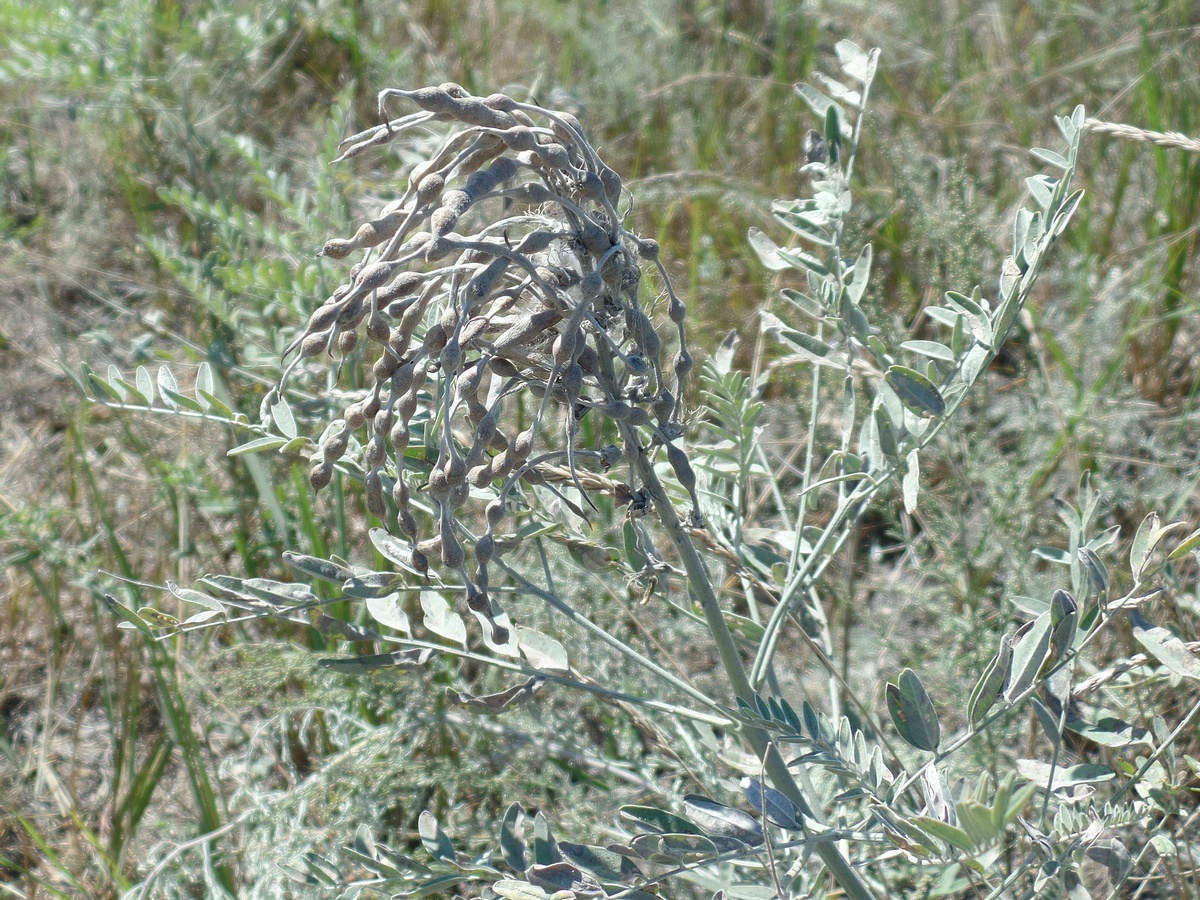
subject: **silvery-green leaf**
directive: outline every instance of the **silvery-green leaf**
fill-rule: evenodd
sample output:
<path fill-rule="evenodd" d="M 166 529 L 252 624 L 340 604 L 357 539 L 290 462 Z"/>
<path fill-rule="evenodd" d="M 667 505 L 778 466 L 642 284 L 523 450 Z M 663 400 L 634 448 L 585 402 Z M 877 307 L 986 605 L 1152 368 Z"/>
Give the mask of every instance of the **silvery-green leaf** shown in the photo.
<path fill-rule="evenodd" d="M 302 573 L 327 582 L 340 585 L 354 577 L 354 572 L 344 566 L 332 561 L 297 553 L 290 551 L 283 551 L 283 559 L 287 564 Z"/>
<path fill-rule="evenodd" d="M 901 348 L 936 360 L 953 363 L 957 360 L 952 348 L 938 342 L 923 340 L 903 341 Z M 962 317 L 958 317 L 956 321 L 961 321 Z"/>
<path fill-rule="evenodd" d="M 934 707 L 918 676 L 911 668 L 905 668 L 895 684 L 887 683 L 885 694 L 890 715 L 901 737 L 914 747 L 932 752 L 936 751 L 940 738 L 940 728 Z"/>
<path fill-rule="evenodd" d="M 366 599 L 366 606 L 370 615 L 379 623 L 406 634 L 411 634 L 411 627 L 408 616 L 400 604 L 400 594 L 392 593 L 382 597 Z"/>
<path fill-rule="evenodd" d="M 155 391 L 153 382 L 150 375 L 144 366 L 139 366 L 135 373 L 135 381 L 138 392 L 145 398 L 147 406 L 152 406 L 154 403 Z"/>
<path fill-rule="evenodd" d="M 288 443 L 288 438 L 276 436 L 258 438 L 233 448 L 227 452 L 227 456 L 231 457 L 277 449 Z"/>
<path fill-rule="evenodd" d="M 425 627 L 436 635 L 456 644 L 465 646 L 467 633 L 465 625 L 461 617 L 451 609 L 446 600 L 439 594 L 426 591 L 421 594 L 421 605 L 424 613 L 423 622 Z"/>
<path fill-rule="evenodd" d="M 927 377 L 908 367 L 893 365 L 887 370 L 886 379 L 888 384 L 905 405 L 917 412 L 939 418 L 945 414 L 945 402 L 937 388 Z"/>
<path fill-rule="evenodd" d="M 157 378 L 158 385 L 163 396 L 164 402 L 173 409 L 178 409 L 179 405 L 172 396 L 179 393 L 178 385 L 175 377 L 169 366 L 163 365 L 158 369 Z"/>
<path fill-rule="evenodd" d="M 1135 639 L 1152 655 L 1173 672 L 1186 678 L 1200 680 L 1200 659 L 1188 649 L 1185 643 L 1166 628 L 1154 625 L 1144 618 L 1138 610 L 1130 610 L 1130 616 Z"/>
<path fill-rule="evenodd" d="M 435 815 L 428 810 L 424 810 L 419 816 L 418 825 L 419 836 L 425 849 L 435 860 L 457 866 L 456 854 L 452 843 L 448 837 L 441 828 Z"/>
<path fill-rule="evenodd" d="M 166 585 L 169 591 L 180 600 L 204 607 L 209 610 L 219 613 L 225 613 L 225 607 L 217 600 L 207 595 L 197 591 L 181 587 L 173 581 L 167 580 Z"/>
<path fill-rule="evenodd" d="M 121 402 L 125 402 L 128 396 L 128 392 L 125 386 L 125 383 L 120 371 L 115 365 L 110 364 L 108 368 L 108 384 L 113 388 Z"/>
<path fill-rule="evenodd" d="M 1001 638 L 998 651 L 973 689 L 968 702 L 968 717 L 972 725 L 978 725 L 983 719 L 1002 693 L 1008 679 L 1012 658 L 1009 635 L 1005 633 Z"/>
<path fill-rule="evenodd" d="M 752 816 L 745 812 L 698 795 L 687 795 L 683 798 L 686 815 L 711 838 L 722 838 L 735 840 L 753 846 L 764 841 L 760 823 Z"/>
<path fill-rule="evenodd" d="M 508 808 L 502 821 L 499 841 L 502 855 L 505 861 L 514 871 L 523 872 L 528 868 L 527 843 L 524 832 L 524 811 L 520 803 L 514 802 Z"/>
<path fill-rule="evenodd" d="M 214 379 L 209 361 L 201 361 L 198 368 L 194 387 L 197 401 L 207 410 L 210 404 L 205 395 L 211 396 L 214 392 Z"/>
<path fill-rule="evenodd" d="M 1048 611 L 1018 632 L 1019 640 L 1013 651 L 1013 659 L 1010 679 L 1004 695 L 1011 701 L 1022 694 L 1032 686 L 1049 652 L 1051 631 L 1050 613 Z"/>
<path fill-rule="evenodd" d="M 281 434 L 290 439 L 297 436 L 297 427 L 289 405 L 284 397 L 277 394 L 271 404 L 271 416 Z"/>
<path fill-rule="evenodd" d="M 740 781 L 740 786 L 744 794 L 752 806 L 761 817 L 764 813 L 764 800 L 766 820 L 779 827 L 794 830 L 802 827 L 795 805 L 782 792 L 761 783 L 758 778 L 744 777 Z"/>
<path fill-rule="evenodd" d="M 532 668 L 555 672 L 568 672 L 570 668 L 568 655 L 562 644 L 554 638 L 523 626 L 517 626 L 518 643 L 521 653 Z"/>
<path fill-rule="evenodd" d="M 1059 790 L 1072 786 L 1109 781 L 1117 776 L 1109 766 L 1089 764 L 1064 767 L 1052 767 L 1050 763 L 1029 759 L 1018 759 L 1016 768 L 1020 774 L 1044 790 L 1049 783 L 1053 774 L 1053 790 Z"/>

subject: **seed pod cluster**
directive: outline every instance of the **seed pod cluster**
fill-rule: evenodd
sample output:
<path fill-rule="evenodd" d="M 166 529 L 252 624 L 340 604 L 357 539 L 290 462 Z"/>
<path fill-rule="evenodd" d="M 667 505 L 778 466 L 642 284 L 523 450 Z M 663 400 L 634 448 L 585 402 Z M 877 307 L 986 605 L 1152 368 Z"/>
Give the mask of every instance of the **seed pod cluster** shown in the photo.
<path fill-rule="evenodd" d="M 434 566 L 464 584 L 468 607 L 491 621 L 496 641 L 500 608 L 489 591 L 489 568 L 514 542 L 497 538 L 509 511 L 525 504 L 525 485 L 557 483 L 580 492 L 579 504 L 558 492 L 569 507 L 582 512 L 595 479 L 577 466 L 612 464 L 614 449 L 582 446 L 580 423 L 587 414 L 613 422 L 628 454 L 651 442 L 666 446 L 670 463 L 694 499 L 694 475 L 674 440 L 681 434 L 681 381 L 692 366 L 684 335 L 685 306 L 672 289 L 654 243 L 626 231 L 618 209 L 624 196 L 620 177 L 599 158 L 576 118 L 499 94 L 476 98 L 456 84 L 380 93 L 380 109 L 395 99 L 416 105 L 417 110 L 348 138 L 339 161 L 387 143 L 411 128 L 446 123 L 448 134 L 432 157 L 408 172 L 401 195 L 348 237 L 332 237 L 321 251 L 333 260 L 363 254 L 346 281 L 314 313 L 288 349 L 298 360 L 326 358 L 363 367 L 365 385 L 327 430 L 309 477 L 316 490 L 328 484 L 338 463 L 362 469 L 369 512 L 387 522 L 394 512 L 397 530 L 410 542 L 414 567 Z M 643 266 L 658 272 L 666 307 L 661 326 L 638 298 Z M 632 470 L 623 497 L 639 493 Z M 486 497 L 475 510 L 471 492 Z"/>

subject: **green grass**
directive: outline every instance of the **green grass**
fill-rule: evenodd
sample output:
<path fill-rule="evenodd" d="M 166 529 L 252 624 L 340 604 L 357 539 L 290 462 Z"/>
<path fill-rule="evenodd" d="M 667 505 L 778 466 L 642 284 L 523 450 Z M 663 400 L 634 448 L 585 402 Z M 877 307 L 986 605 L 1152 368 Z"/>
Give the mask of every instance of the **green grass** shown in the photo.
<path fill-rule="evenodd" d="M 317 673 L 300 646 L 323 651 L 327 640 L 311 627 L 253 623 L 157 646 L 116 627 L 100 599 L 106 590 L 133 607 L 174 603 L 143 584 L 192 583 L 205 572 L 287 578 L 282 551 L 369 559 L 358 486 L 314 498 L 305 491 L 303 458 L 223 455 L 253 435 L 219 425 L 105 410 L 84 403 L 61 369 L 170 365 L 186 387 L 207 360 L 224 401 L 255 423 L 283 349 L 343 273 L 317 249 L 398 191 L 395 155 L 328 168 L 341 136 L 375 122 L 375 90 L 453 80 L 482 95 L 520 83 L 551 105 L 576 105 L 593 141 L 633 189 L 635 230 L 658 239 L 705 355 L 734 327 L 743 333 L 736 364 L 751 365 L 760 307 L 780 300 L 744 238 L 750 225 L 771 230 L 770 199 L 803 195 L 808 181 L 797 172 L 810 115 L 790 85 L 832 67 L 832 44 L 843 36 L 885 49 L 856 190 L 859 234 L 876 245 L 871 317 L 891 333 L 930 328 L 919 312 L 943 292 L 994 279 L 1031 164 L 1025 147 L 1050 143 L 1052 118 L 1082 101 L 1097 118 L 1197 136 L 1196 9 L 1186 2 L 1140 3 L 1135 15 L 1081 14 L 1076 4 L 1001 4 L 985 14 L 971 4 L 850 5 L 828 14 L 789 4 L 680 3 L 524 4 L 241 2 L 86 4 L 0 1 L 0 465 L 0 894 L 118 897 L 181 846 L 156 883 L 169 896 L 185 896 L 187 880 L 250 897 L 284 892 L 275 864 L 351 842 L 359 824 L 403 847 L 416 845 L 417 814 L 429 805 L 468 843 L 482 840 L 509 800 L 555 809 L 596 844 L 613 823 L 594 818 L 638 791 L 600 766 L 535 747 L 556 740 L 635 771 L 662 735 L 596 701 L 552 703 L 501 737 L 478 734 L 409 682 L 348 682 Z M 880 508 L 867 518 L 857 546 L 825 581 L 842 659 L 883 676 L 911 664 L 944 705 L 991 656 L 994 636 L 1013 616 L 1007 597 L 1045 592 L 1053 577 L 1026 549 L 1059 541 L 1054 498 L 1074 500 L 1081 473 L 1090 469 L 1108 498 L 1103 526 L 1121 525 L 1126 540 L 1150 508 L 1195 523 L 1197 229 L 1200 156 L 1090 135 L 1079 167 L 1089 194 L 1017 336 L 972 403 L 961 436 L 940 443 L 915 520 Z M 772 459 L 803 456 L 795 436 L 809 385 L 803 376 L 769 386 L 764 450 Z M 694 633 L 665 613 L 647 638 L 635 598 L 618 593 L 592 611 L 633 642 L 674 644 Z M 1163 614 L 1188 640 L 1196 637 L 1191 563 L 1179 563 Z M 1177 722 L 1165 686 L 1122 685 L 1107 702 Z M 323 381 L 298 381 L 300 433 L 319 433 Z"/>

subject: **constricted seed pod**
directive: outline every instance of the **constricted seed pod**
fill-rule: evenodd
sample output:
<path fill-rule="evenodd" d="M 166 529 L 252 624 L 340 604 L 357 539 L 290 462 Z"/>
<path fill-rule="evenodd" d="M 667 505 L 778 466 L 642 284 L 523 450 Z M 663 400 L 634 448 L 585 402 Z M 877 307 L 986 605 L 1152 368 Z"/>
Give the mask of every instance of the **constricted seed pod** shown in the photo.
<path fill-rule="evenodd" d="M 685 452 L 677 445 L 669 443 L 666 445 L 668 461 L 675 473 L 681 485 L 690 493 L 695 490 L 696 482 L 696 476 Z"/>
<path fill-rule="evenodd" d="M 327 302 L 312 312 L 306 328 L 306 332 L 315 333 L 327 330 L 336 320 L 340 313 L 339 304 Z"/>
<path fill-rule="evenodd" d="M 674 358 L 673 367 L 677 378 L 681 383 L 692 368 L 693 362 L 691 355 L 686 349 L 681 348 Z"/>
<path fill-rule="evenodd" d="M 322 447 L 322 453 L 324 461 L 332 464 L 341 458 L 345 453 L 348 447 L 349 429 L 344 427 L 339 433 L 330 437 Z"/>
<path fill-rule="evenodd" d="M 430 327 L 426 333 L 423 343 L 423 347 L 427 353 L 431 354 L 438 353 L 446 344 L 448 337 L 446 329 L 439 324 Z"/>
<path fill-rule="evenodd" d="M 326 241 L 319 255 L 327 257 L 331 259 L 343 259 L 351 253 L 357 248 L 353 242 L 349 240 L 335 238 Z"/>
<path fill-rule="evenodd" d="M 398 459 L 403 456 L 408 446 L 410 438 L 410 430 L 407 421 L 397 420 L 389 434 L 389 440 Z"/>
<path fill-rule="evenodd" d="M 481 565 L 477 567 L 472 580 L 479 589 L 486 593 L 489 583 L 488 571 L 486 565 Z"/>
<path fill-rule="evenodd" d="M 419 549 L 419 547 L 412 549 L 410 562 L 413 569 L 422 574 L 428 571 L 428 558 L 426 553 Z"/>
<path fill-rule="evenodd" d="M 489 531 L 494 530 L 504 518 L 505 512 L 505 504 L 502 498 L 497 498 L 489 502 L 485 510 L 485 514 L 488 525 Z"/>
<path fill-rule="evenodd" d="M 322 461 L 313 466 L 310 471 L 309 476 L 310 483 L 315 491 L 319 491 L 325 487 L 330 483 L 333 472 L 333 464 L 328 461 Z"/>
<path fill-rule="evenodd" d="M 445 187 L 445 179 L 440 173 L 431 173 L 421 178 L 417 190 L 418 203 L 423 206 L 432 202 L 440 196 Z"/>
<path fill-rule="evenodd" d="M 449 495 L 451 487 L 449 483 L 445 472 L 441 466 L 435 466 L 431 471 L 428 480 L 428 490 L 431 497 L 440 503 L 446 501 Z"/>
<path fill-rule="evenodd" d="M 449 516 L 443 516 L 441 524 L 441 552 L 443 564 L 449 569 L 457 569 L 463 565 L 465 558 L 465 554 L 459 542 L 453 532 L 453 519 Z"/>
<path fill-rule="evenodd" d="M 465 599 L 469 609 L 481 613 L 490 613 L 490 603 L 486 594 L 479 590 L 475 584 L 468 583 L 466 587 L 466 594 Z"/>
<path fill-rule="evenodd" d="M 381 382 L 389 379 L 399 366 L 399 359 L 388 352 L 384 352 L 375 362 L 372 367 L 372 373 L 376 380 Z"/>
<path fill-rule="evenodd" d="M 477 564 L 482 567 L 487 565 L 493 557 L 495 552 L 495 540 L 491 533 L 486 533 L 477 540 L 474 547 L 474 553 Z"/>
<path fill-rule="evenodd" d="M 361 403 L 355 403 L 348 406 L 344 413 L 344 418 L 346 425 L 351 431 L 356 430 L 362 426 L 365 422 L 366 417 L 362 407 Z"/>
<path fill-rule="evenodd" d="M 329 343 L 332 334 L 332 330 L 328 330 L 313 334 L 309 334 L 301 341 L 300 348 L 300 354 L 301 358 L 311 358 L 318 355 L 325 350 Z"/>
<path fill-rule="evenodd" d="M 379 434 L 373 434 L 367 444 L 364 456 L 366 463 L 373 467 L 377 467 L 382 466 L 386 457 L 386 449 L 383 436 Z"/>
<path fill-rule="evenodd" d="M 383 492 L 382 479 L 378 469 L 372 469 L 365 478 L 366 501 L 369 512 L 377 518 L 382 519 L 386 516 L 386 506 Z"/>
<path fill-rule="evenodd" d="M 338 349 L 343 355 L 347 355 L 355 349 L 358 343 L 358 333 L 355 331 L 346 331 L 339 334 L 337 338 Z"/>

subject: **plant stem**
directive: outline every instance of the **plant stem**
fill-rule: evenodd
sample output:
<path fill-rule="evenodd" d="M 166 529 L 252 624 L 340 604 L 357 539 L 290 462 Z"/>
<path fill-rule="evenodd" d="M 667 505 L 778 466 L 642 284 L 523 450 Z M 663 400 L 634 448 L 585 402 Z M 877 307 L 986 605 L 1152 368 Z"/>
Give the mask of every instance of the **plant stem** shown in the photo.
<path fill-rule="evenodd" d="M 723 665 L 736 695 L 745 702 L 753 704 L 755 694 L 745 670 L 701 557 L 675 511 L 646 451 L 639 446 L 630 427 L 622 423 L 627 448 L 636 448 L 635 467 L 652 500 L 661 523 L 678 554 L 688 577 L 690 588 L 700 603 Z M 763 729 L 744 726 L 742 731 L 757 756 L 765 761 L 765 767 L 775 785 L 807 817 L 820 823 L 818 814 L 802 793 L 786 763 Z M 819 844 L 815 849 L 842 889 L 854 900 L 870 900 L 874 895 L 835 844 Z"/>

